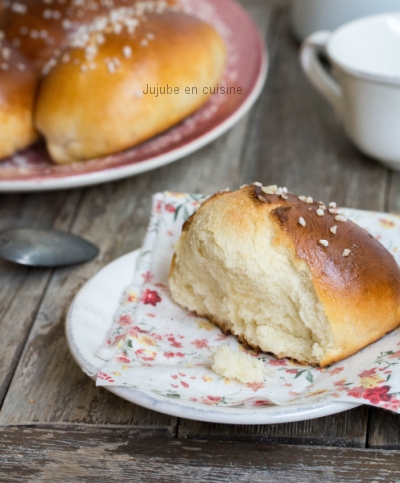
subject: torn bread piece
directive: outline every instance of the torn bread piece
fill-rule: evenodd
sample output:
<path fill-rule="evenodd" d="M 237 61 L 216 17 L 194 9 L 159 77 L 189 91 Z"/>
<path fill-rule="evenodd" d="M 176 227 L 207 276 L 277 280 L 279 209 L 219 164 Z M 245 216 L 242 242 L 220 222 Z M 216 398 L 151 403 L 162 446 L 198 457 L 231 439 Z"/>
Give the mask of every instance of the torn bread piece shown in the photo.
<path fill-rule="evenodd" d="M 286 189 L 254 183 L 234 192 L 221 192 L 208 199 L 185 223 L 173 259 L 169 279 L 172 298 L 179 304 L 218 325 L 224 332 L 233 334 L 242 342 L 256 350 L 274 354 L 278 358 L 288 357 L 303 363 L 325 366 L 344 359 L 400 325 L 400 270 L 394 258 L 379 242 L 360 227 L 339 213 L 333 205 L 313 201 L 312 197 L 296 196 Z"/>
<path fill-rule="evenodd" d="M 213 361 L 212 370 L 221 376 L 230 379 L 235 379 L 243 383 L 261 383 L 263 380 L 263 373 L 264 365 L 262 361 L 240 350 L 233 351 L 228 345 L 223 345 L 218 347 L 214 354 Z"/>

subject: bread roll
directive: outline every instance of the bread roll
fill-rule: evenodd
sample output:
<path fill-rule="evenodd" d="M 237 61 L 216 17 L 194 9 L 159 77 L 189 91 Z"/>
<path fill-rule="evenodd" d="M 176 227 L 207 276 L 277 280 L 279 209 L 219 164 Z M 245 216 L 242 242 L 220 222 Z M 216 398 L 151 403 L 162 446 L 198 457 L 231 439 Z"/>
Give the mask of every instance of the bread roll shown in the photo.
<path fill-rule="evenodd" d="M 23 149 L 28 146 L 37 139 L 38 135 L 33 126 L 32 112 L 38 79 L 37 75 L 28 61 L 11 45 L 4 39 L 0 38 L 0 159 L 11 155 L 16 151 Z"/>
<path fill-rule="evenodd" d="M 37 101 L 35 116 L 37 129 L 44 135 L 51 156 L 56 163 L 68 163 L 102 156 L 131 147 L 169 128 L 195 111 L 208 99 L 209 94 L 203 92 L 203 88 L 213 86 L 218 82 L 225 64 L 225 47 L 219 35 L 208 25 L 196 18 L 170 8 L 163 2 L 144 2 L 130 9 L 115 9 L 110 16 L 99 18 L 78 32 L 71 42 L 71 47 L 65 51 L 42 81 Z M 188 86 L 190 93 L 184 92 Z"/>
<path fill-rule="evenodd" d="M 357 225 L 336 212 L 334 205 L 326 206 L 304 197 L 298 197 L 281 188 L 252 185 L 234 192 L 217 194 L 206 201 L 185 224 L 173 259 L 169 280 L 172 297 L 176 302 L 201 316 L 207 317 L 226 332 L 230 332 L 254 349 L 275 354 L 279 358 L 288 357 L 304 363 L 326 366 L 351 355 L 400 325 L 400 270 L 392 255 L 374 238 Z"/>

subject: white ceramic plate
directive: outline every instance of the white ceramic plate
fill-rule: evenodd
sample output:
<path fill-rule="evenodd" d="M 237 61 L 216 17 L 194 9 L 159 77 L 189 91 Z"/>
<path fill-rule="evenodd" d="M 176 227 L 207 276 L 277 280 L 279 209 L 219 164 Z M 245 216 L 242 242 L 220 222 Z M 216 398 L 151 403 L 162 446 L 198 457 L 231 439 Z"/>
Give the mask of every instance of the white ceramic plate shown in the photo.
<path fill-rule="evenodd" d="M 74 358 L 83 371 L 93 378 L 105 362 L 94 355 L 101 345 L 112 322 L 113 317 L 119 305 L 120 296 L 133 278 L 133 273 L 126 267 L 134 267 L 136 258 L 139 252 L 138 250 L 122 257 L 109 264 L 84 285 L 73 301 L 68 314 L 66 324 L 66 332 L 69 348 Z M 234 424 L 272 424 L 297 421 L 321 417 L 344 411 L 359 406 L 351 403 L 321 403 L 280 406 L 245 407 L 212 407 L 184 400 L 172 399 L 164 396 L 124 387 L 104 387 L 115 394 L 131 402 L 156 411 L 174 416 L 203 421 Z"/>
<path fill-rule="evenodd" d="M 52 163 L 43 145 L 37 145 L 0 162 L 0 192 L 16 192 L 39 191 L 82 187 L 115 180 L 142 173 L 163 166 L 190 154 L 216 139 L 233 126 L 243 116 L 247 113 L 258 97 L 263 87 L 267 72 L 268 58 L 264 43 L 255 25 L 243 8 L 233 0 L 179 0 L 189 11 L 212 25 L 223 36 L 227 50 L 227 65 L 222 79 L 218 85 L 242 88 L 242 94 L 216 94 L 200 109 L 180 123 L 169 130 L 134 148 L 102 158 L 66 165 L 56 165 Z"/>

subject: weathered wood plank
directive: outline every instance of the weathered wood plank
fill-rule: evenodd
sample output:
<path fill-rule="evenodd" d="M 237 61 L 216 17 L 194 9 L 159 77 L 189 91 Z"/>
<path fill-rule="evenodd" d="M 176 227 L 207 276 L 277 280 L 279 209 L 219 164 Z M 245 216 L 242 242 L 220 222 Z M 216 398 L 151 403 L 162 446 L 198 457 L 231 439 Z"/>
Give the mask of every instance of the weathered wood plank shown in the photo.
<path fill-rule="evenodd" d="M 394 449 L 400 449 L 400 415 L 379 409 L 371 408 L 369 413 L 368 436 L 367 446 L 371 448 Z"/>
<path fill-rule="evenodd" d="M 400 173 L 394 171 L 390 173 L 389 182 L 389 188 L 387 191 L 387 203 L 386 210 L 392 213 L 400 214 Z"/>
<path fill-rule="evenodd" d="M 302 73 L 298 58 L 298 47 L 289 32 L 287 13 L 283 10 L 277 12 L 276 25 L 277 30 L 274 43 L 270 45 L 271 63 L 266 87 L 250 122 L 248 140 L 240 176 L 239 184 L 251 182 L 257 179 L 265 184 L 276 184 L 287 187 L 294 192 L 308 195 L 326 202 L 333 200 L 344 206 L 364 209 L 383 210 L 387 183 L 387 170 L 378 163 L 359 153 L 347 139 L 341 126 L 329 105 L 311 85 Z"/>
<path fill-rule="evenodd" d="M 15 265 L 5 261 L 0 261 L 0 329 L 2 335 L 0 339 L 0 404 L 3 399 L 18 361 L 51 274 L 51 270 L 39 269 L 32 269 Z M 68 231 L 81 195 L 78 190 L 73 193 L 47 193 L 36 195 L 1 195 L 0 200 L 0 230 L 19 227 L 34 227 L 45 228 L 52 227 Z"/>
<path fill-rule="evenodd" d="M 178 438 L 217 440 L 230 441 L 256 441 L 303 445 L 322 445 L 348 447 L 365 447 L 368 416 L 368 410 L 365 406 L 328 417 L 285 424 L 244 426 L 204 423 L 183 419 L 179 421 Z"/>
<path fill-rule="evenodd" d="M 400 467 L 400 451 L 386 452 L 375 450 L 296 446 L 232 442 L 223 444 L 219 442 L 183 441 L 163 438 L 159 435 L 148 436 L 142 431 L 113 430 L 84 432 L 13 428 L 7 428 L 0 433 L 0 481 L 6 483 L 21 482 L 50 483 L 67 482 L 96 483 L 100 481 L 114 482 L 127 481 L 131 482 L 194 483 L 247 482 L 305 483 L 325 481 L 332 483 L 372 481 L 376 482 L 399 481 Z"/>

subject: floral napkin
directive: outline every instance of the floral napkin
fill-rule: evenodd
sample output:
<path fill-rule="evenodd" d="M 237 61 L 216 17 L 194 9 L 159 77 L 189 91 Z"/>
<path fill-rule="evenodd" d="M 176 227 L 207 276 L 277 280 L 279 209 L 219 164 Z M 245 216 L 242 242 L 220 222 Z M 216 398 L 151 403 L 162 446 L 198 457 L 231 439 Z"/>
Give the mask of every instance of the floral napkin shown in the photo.
<path fill-rule="evenodd" d="M 309 403 L 319 401 L 343 401 L 370 404 L 400 413 L 400 328 L 349 358 L 324 369 L 301 365 L 286 359 L 279 360 L 269 355 L 245 351 L 264 362 L 264 382 L 244 384 L 232 379 L 223 378 L 211 370 L 213 350 L 222 343 L 238 350 L 245 350 L 233 336 L 227 336 L 207 320 L 186 311 L 171 300 L 168 285 L 168 275 L 175 244 L 180 235 L 182 224 L 199 205 L 202 195 L 164 192 L 154 195 L 151 221 L 135 267 L 126 267 L 133 272 L 133 282 L 125 291 L 106 340 L 97 355 L 106 362 L 97 376 L 97 386 L 128 386 L 147 392 L 209 405 L 228 406 Z M 342 209 L 345 215 L 369 231 L 400 261 L 400 217 L 386 214 L 349 209 Z"/>

